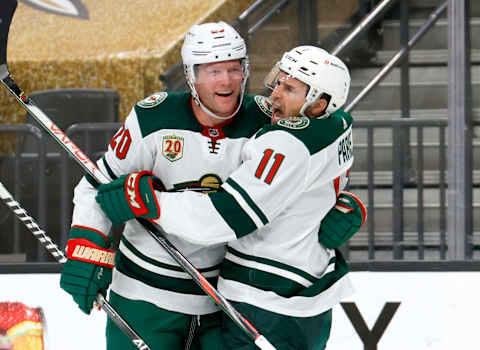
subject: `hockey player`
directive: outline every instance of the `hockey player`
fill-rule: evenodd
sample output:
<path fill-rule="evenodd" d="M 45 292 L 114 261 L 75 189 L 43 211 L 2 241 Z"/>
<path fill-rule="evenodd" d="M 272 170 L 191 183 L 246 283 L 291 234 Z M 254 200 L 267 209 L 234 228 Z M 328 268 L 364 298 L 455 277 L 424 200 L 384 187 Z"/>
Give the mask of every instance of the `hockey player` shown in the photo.
<path fill-rule="evenodd" d="M 137 103 L 131 111 L 123 126 L 113 138 L 104 157 L 98 161 L 99 168 L 113 180 L 133 172 L 145 170 L 158 177 L 167 190 L 197 189 L 206 192 L 216 191 L 231 172 L 241 165 L 240 153 L 246 141 L 263 125 L 270 122 L 270 109 L 265 97 L 244 95 L 245 84 L 249 74 L 249 65 L 244 41 L 233 28 L 223 22 L 194 25 L 188 32 L 182 48 L 182 58 L 191 92 L 179 93 L 157 93 Z M 109 300 L 119 313 L 132 325 L 152 349 L 187 349 L 194 340 L 200 342 L 203 349 L 216 349 L 214 336 L 220 322 L 220 315 L 216 306 L 168 254 L 133 220 L 126 224 L 115 259 Z M 62 272 L 61 287 L 69 293 L 84 312 L 89 313 L 98 290 L 104 293 L 111 282 L 113 264 L 111 259 L 95 259 L 78 254 L 84 246 L 94 249 L 102 256 L 111 257 L 113 253 L 109 248 L 111 222 L 95 201 L 96 190 L 85 177 L 75 189 L 74 200 L 75 204 L 68 244 L 68 260 Z M 218 277 L 219 266 L 225 254 L 225 245 L 209 246 L 194 244 L 175 236 L 167 236 L 169 240 L 215 285 Z M 114 324 L 107 321 L 107 349 L 133 349 L 126 338 Z M 155 185 L 160 187 L 160 181 L 154 180 Z M 358 227 L 350 225 L 355 232 Z"/>
<path fill-rule="evenodd" d="M 342 180 L 353 163 L 352 119 L 349 114 L 339 109 L 346 101 L 350 83 L 349 71 L 341 60 L 316 47 L 302 46 L 285 53 L 266 79 L 266 85 L 272 89 L 272 125 L 266 125 L 245 144 L 241 153 L 241 164 L 221 186 L 222 190 L 208 194 L 189 191 L 182 193 L 157 192 L 152 184 L 157 180 L 152 174 L 133 173 L 99 188 L 97 200 L 110 219 L 117 223 L 139 216 L 160 224 L 165 230 L 194 244 L 214 246 L 228 241 L 227 253 L 221 268 L 218 288 L 247 319 L 251 320 L 260 331 L 278 349 L 324 349 L 330 333 L 332 307 L 351 292 L 351 286 L 347 276 L 348 266 L 339 252 L 334 249 L 344 242 L 343 238 L 332 235 L 326 240 L 318 234 L 320 221 L 336 203 L 336 199 L 345 184 Z M 255 349 L 255 344 L 224 314 L 222 329 L 223 345 L 225 349 Z M 363 210 L 361 203 L 353 195 L 342 195 Z M 144 214 L 138 215 L 131 209 L 138 204 Z"/>

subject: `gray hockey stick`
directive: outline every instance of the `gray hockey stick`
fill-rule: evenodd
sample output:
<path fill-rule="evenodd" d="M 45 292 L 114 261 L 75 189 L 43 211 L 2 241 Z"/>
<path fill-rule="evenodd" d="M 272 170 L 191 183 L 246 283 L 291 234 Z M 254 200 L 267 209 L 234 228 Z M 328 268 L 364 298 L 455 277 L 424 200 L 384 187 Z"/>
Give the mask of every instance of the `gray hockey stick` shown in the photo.
<path fill-rule="evenodd" d="M 26 95 L 18 86 L 10 75 L 7 65 L 6 57 L 8 34 L 11 21 L 17 4 L 17 0 L 0 0 L 0 78 L 2 83 L 7 89 L 11 93 L 15 96 L 17 100 L 22 106 L 59 145 L 75 159 L 80 166 L 100 184 L 105 184 L 110 181 L 85 154 L 67 136 L 58 126 L 54 124 L 42 110 L 36 106 L 29 96 Z M 208 281 L 182 253 L 169 241 L 165 238 L 165 233 L 161 227 L 153 224 L 146 220 L 138 218 L 136 220 L 140 223 L 150 236 L 158 242 L 166 251 L 200 287 L 254 342 L 260 349 L 267 350 L 275 349 L 265 337 L 259 333 L 257 329 L 234 308 Z"/>
<path fill-rule="evenodd" d="M 55 259 L 59 263 L 64 264 L 67 260 L 63 253 L 46 233 L 17 201 L 12 196 L 2 183 L 0 181 L 0 198 L 24 224 L 44 247 Z M 110 319 L 120 328 L 139 350 L 151 350 L 142 339 L 115 310 L 105 299 L 102 294 L 97 294 L 97 302 L 101 308 L 105 311 Z"/>

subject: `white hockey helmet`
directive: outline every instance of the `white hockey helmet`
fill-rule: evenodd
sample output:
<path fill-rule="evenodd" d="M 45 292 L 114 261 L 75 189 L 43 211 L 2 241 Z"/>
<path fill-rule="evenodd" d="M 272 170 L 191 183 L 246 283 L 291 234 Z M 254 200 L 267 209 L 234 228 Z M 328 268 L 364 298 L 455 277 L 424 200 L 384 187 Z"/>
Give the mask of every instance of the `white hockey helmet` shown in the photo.
<path fill-rule="evenodd" d="M 234 116 L 238 111 L 241 106 L 246 85 L 247 80 L 250 73 L 249 62 L 245 41 L 233 27 L 222 21 L 214 23 L 206 23 L 198 25 L 194 25 L 188 30 L 182 47 L 181 52 L 185 75 L 195 101 L 203 110 L 211 116 L 218 119 L 228 119 Z M 196 81 L 196 76 L 195 65 L 209 63 L 226 61 L 240 59 L 243 69 L 243 78 L 240 95 L 240 100 L 237 109 L 230 116 L 224 117 L 220 117 L 212 112 L 201 102 L 194 85 Z"/>
<path fill-rule="evenodd" d="M 282 71 L 309 86 L 309 90 L 306 97 L 306 101 L 302 107 L 300 113 L 303 117 L 306 109 L 324 94 L 330 95 L 330 100 L 324 114 L 320 117 L 326 117 L 344 105 L 347 99 L 351 81 L 349 71 L 345 64 L 337 57 L 318 47 L 312 46 L 299 46 L 285 53 L 280 60 L 266 77 L 264 82 L 267 87 L 273 90 L 277 82 L 279 73 Z"/>

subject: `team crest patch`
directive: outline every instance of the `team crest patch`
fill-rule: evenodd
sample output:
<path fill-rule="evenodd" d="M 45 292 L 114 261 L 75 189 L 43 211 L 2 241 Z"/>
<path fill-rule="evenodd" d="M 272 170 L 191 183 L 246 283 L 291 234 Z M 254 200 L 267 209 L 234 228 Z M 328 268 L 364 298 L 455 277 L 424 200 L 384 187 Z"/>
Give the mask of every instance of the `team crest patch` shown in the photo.
<path fill-rule="evenodd" d="M 184 141 L 184 137 L 173 135 L 164 135 L 162 143 L 162 153 L 165 158 L 171 162 L 173 162 L 183 158 Z"/>
<path fill-rule="evenodd" d="M 309 126 L 310 122 L 309 118 L 307 117 L 289 117 L 287 118 L 282 119 L 276 123 L 279 125 L 290 129 L 291 129 L 300 130 L 298 129 L 303 129 Z"/>
<path fill-rule="evenodd" d="M 254 99 L 258 106 L 267 116 L 271 117 L 272 115 L 272 104 L 269 98 L 260 95 L 256 95 L 254 98 Z"/>
<path fill-rule="evenodd" d="M 158 105 L 164 101 L 167 98 L 168 94 L 167 92 L 158 92 L 142 100 L 137 103 L 138 106 L 144 108 L 152 108 Z"/>

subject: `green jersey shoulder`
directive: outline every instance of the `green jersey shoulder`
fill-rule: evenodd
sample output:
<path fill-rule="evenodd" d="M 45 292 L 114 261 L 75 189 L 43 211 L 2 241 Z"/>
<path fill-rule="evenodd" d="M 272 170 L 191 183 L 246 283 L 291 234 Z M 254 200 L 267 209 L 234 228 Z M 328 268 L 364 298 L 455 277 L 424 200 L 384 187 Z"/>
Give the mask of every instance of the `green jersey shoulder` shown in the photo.
<path fill-rule="evenodd" d="M 331 144 L 350 128 L 353 122 L 353 119 L 350 114 L 342 110 L 338 110 L 327 118 L 318 119 L 303 117 L 289 117 L 281 120 L 275 124 L 265 125 L 254 137 L 260 137 L 274 131 L 284 131 L 292 135 L 303 143 L 308 149 L 311 154 L 315 154 Z"/>
<path fill-rule="evenodd" d="M 138 102 L 134 108 L 143 138 L 150 134 L 163 129 L 177 129 L 188 130 L 196 132 L 201 132 L 205 127 L 198 122 L 193 112 L 191 104 L 192 102 L 190 92 L 158 92 Z M 250 137 L 260 128 L 264 125 L 270 122 L 271 107 L 265 100 L 266 98 L 262 96 L 254 96 L 249 94 L 245 94 L 242 102 L 242 106 L 237 113 L 231 120 L 227 120 L 219 125 L 224 131 L 226 137 L 234 138 L 243 137 Z"/>
<path fill-rule="evenodd" d="M 143 137 L 162 129 L 181 129 L 195 131 L 201 131 L 201 127 L 195 118 L 190 105 L 190 93 L 184 92 L 158 92 L 138 102 L 134 108 L 140 129 Z"/>

